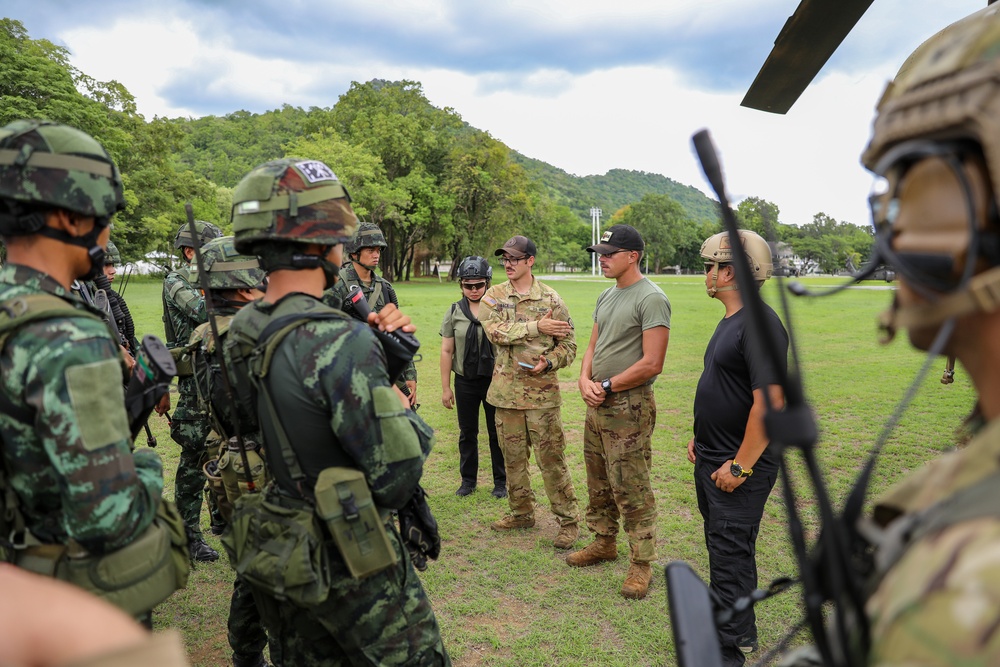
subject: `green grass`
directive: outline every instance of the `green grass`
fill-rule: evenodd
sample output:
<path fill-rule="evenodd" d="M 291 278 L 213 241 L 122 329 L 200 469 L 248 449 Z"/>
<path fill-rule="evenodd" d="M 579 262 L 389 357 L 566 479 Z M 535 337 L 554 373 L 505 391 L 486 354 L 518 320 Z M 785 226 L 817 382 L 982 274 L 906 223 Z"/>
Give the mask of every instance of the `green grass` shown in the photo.
<path fill-rule="evenodd" d="M 535 467 L 532 475 L 540 505 L 535 529 L 502 536 L 489 530 L 489 524 L 504 513 L 506 502 L 493 499 L 483 425 L 479 489 L 466 499 L 453 495 L 459 484 L 456 416 L 441 406 L 438 365 L 440 321 L 449 304 L 460 296 L 457 285 L 425 279 L 396 285 L 402 307 L 416 322 L 423 355 L 418 364 L 420 414 L 436 429 L 437 443 L 425 466 L 424 482 L 444 540 L 441 557 L 421 577 L 433 603 L 453 663 L 460 666 L 583 665 L 665 665 L 675 663 L 662 568 L 655 573 L 649 598 L 637 602 L 624 600 L 618 593 L 628 566 L 627 546 L 622 535 L 618 562 L 581 570 L 567 567 L 552 545 L 557 530 Z M 875 438 L 924 358 L 901 339 L 886 347 L 876 343 L 875 316 L 889 304 L 891 292 L 884 290 L 850 290 L 828 299 L 793 301 L 793 320 L 807 395 L 822 431 L 818 455 L 832 497 L 838 504 L 846 495 Z M 707 561 L 686 446 L 691 434 L 692 402 L 706 344 L 724 309 L 705 295 L 702 277 L 655 277 L 673 303 L 673 321 L 664 371 L 655 384 L 658 416 L 654 439 L 653 484 L 657 496 L 660 564 L 683 558 L 705 576 Z M 952 386 L 939 384 L 942 359 L 933 369 L 878 463 L 869 498 L 929 459 L 954 446 L 956 428 L 972 406 L 975 392 L 960 369 Z M 225 627 L 232 576 L 224 561 L 197 567 L 187 590 L 179 592 L 157 610 L 156 625 L 181 629 L 194 665 L 221 665 L 229 658 Z M 569 464 L 583 512 L 586 501 L 586 481 L 582 453 L 582 430 L 585 408 L 576 388 L 582 353 L 588 342 L 594 300 L 611 281 L 580 277 L 549 281 L 567 303 L 575 321 L 580 352 L 574 366 L 560 371 Z M 796 571 L 779 484 L 767 506 L 757 545 L 761 584 Z M 765 600 L 758 608 L 761 647 L 771 647 L 800 616 L 796 593 Z M 133 280 L 125 295 L 140 332 L 161 334 L 159 283 Z M 171 496 L 178 451 L 162 422 L 153 420 L 167 471 L 167 494 Z M 809 532 L 817 528 L 812 500 L 799 502 Z M 764 294 L 777 308 L 775 287 L 768 285 Z M 801 493 L 810 489 L 800 473 L 796 486 Z M 807 279 L 810 287 L 834 282 L 829 279 Z M 581 547 L 591 539 L 585 533 L 577 544 Z"/>

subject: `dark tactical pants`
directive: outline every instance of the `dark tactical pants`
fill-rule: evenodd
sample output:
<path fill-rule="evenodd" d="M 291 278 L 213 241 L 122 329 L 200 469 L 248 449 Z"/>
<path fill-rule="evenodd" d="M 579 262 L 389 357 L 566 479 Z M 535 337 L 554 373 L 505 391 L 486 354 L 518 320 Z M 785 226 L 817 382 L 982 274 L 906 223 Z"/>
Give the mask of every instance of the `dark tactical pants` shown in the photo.
<path fill-rule="evenodd" d="M 442 642 L 438 625 L 429 601 L 395 528 L 386 526 L 399 560 L 396 566 L 362 579 L 352 578 L 336 549 L 331 545 L 331 573 L 333 581 L 329 597 L 323 604 L 306 609 L 257 592 L 263 618 L 270 637 L 280 645 L 283 664 L 296 667 L 371 666 L 450 666 L 451 662 Z"/>
<path fill-rule="evenodd" d="M 207 413 L 199 406 L 193 376 L 178 379 L 178 403 L 172 415 L 170 431 L 172 439 L 182 448 L 175 480 L 175 502 L 189 534 L 189 538 L 198 540 L 202 539 L 200 520 L 203 492 L 207 484 L 202 469 L 209 453 L 206 448 L 206 441 L 211 429 Z"/>
<path fill-rule="evenodd" d="M 650 563 L 656 559 L 656 505 L 650 481 L 651 457 L 651 438 L 656 416 L 656 408 L 652 387 L 646 386 L 611 394 L 601 406 L 587 409 L 584 434 L 584 456 L 587 472 L 589 500 L 586 516 L 587 527 L 595 534 L 613 537 L 618 534 L 618 522 L 620 517 L 629 540 L 632 563 Z"/>
<path fill-rule="evenodd" d="M 711 463 L 698 458 L 695 465 L 695 481 L 699 508 L 704 520 L 704 531 L 710 566 L 710 587 L 723 605 L 730 606 L 739 598 L 750 594 L 758 585 L 755 544 L 765 504 L 776 481 L 776 471 L 758 470 L 731 494 L 719 490 L 710 476 L 722 463 Z M 746 659 L 737 646 L 756 639 L 757 633 L 754 610 L 752 606 L 745 613 L 734 616 L 731 621 L 718 627 L 725 665 L 743 665 Z"/>
<path fill-rule="evenodd" d="M 234 655 L 243 659 L 244 663 L 248 664 L 263 651 L 268 639 L 263 626 L 260 613 L 256 604 L 253 590 L 250 585 L 237 578 L 234 583 L 227 626 L 229 643 Z M 283 667 L 280 647 L 276 641 L 270 643 L 270 663 L 276 667 Z"/>
<path fill-rule="evenodd" d="M 479 459 L 478 441 L 480 417 L 480 404 L 485 412 L 492 466 L 492 478 L 495 486 L 504 487 L 506 483 L 506 475 L 503 454 L 498 441 L 495 417 L 495 408 L 487 402 L 486 397 L 491 381 L 490 377 L 468 379 L 463 376 L 455 374 L 455 398 L 458 423 L 460 431 L 458 445 L 460 460 L 459 469 L 463 485 L 475 487 L 478 479 Z"/>
<path fill-rule="evenodd" d="M 496 408 L 496 423 L 506 467 L 509 506 L 513 515 L 531 515 L 534 511 L 535 496 L 531 486 L 528 461 L 532 450 L 541 472 L 547 496 L 553 512 L 557 517 L 561 526 L 575 525 L 579 521 L 577 499 L 565 458 L 565 443 L 559 407 L 546 409 L 524 410 Z"/>

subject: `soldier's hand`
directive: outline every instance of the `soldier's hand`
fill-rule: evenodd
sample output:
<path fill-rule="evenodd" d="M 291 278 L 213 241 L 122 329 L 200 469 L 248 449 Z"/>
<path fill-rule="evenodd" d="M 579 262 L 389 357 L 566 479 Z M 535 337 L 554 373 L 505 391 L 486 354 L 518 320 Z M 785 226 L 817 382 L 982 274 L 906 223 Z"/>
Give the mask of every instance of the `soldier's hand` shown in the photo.
<path fill-rule="evenodd" d="M 158 415 L 162 416 L 170 411 L 171 405 L 170 396 L 169 392 L 165 393 L 156 406 L 154 406 L 154 410 Z"/>
<path fill-rule="evenodd" d="M 605 392 L 599 383 L 591 381 L 587 378 L 581 376 L 578 385 L 580 389 L 581 395 L 586 405 L 596 408 L 600 406 L 605 399 Z"/>
<path fill-rule="evenodd" d="M 442 389 L 442 404 L 445 408 L 450 410 L 453 409 L 454 403 L 454 395 L 450 387 Z"/>
<path fill-rule="evenodd" d="M 129 375 L 130 377 L 136 362 L 126 347 L 120 345 L 120 352 L 128 370 Z"/>
<path fill-rule="evenodd" d="M 410 398 L 404 394 L 397 384 L 392 384 L 391 386 L 401 400 L 402 407 L 405 409 L 411 409 Z"/>
<path fill-rule="evenodd" d="M 412 333 L 416 331 L 416 327 L 411 323 L 411 319 L 405 315 L 393 303 L 387 303 L 379 313 L 369 313 L 368 320 L 369 325 L 376 327 L 380 330 L 389 332 L 400 329 L 408 333 Z"/>
<path fill-rule="evenodd" d="M 731 493 L 743 483 L 748 478 L 744 477 L 735 477 L 729 468 L 734 461 L 730 460 L 723 464 L 720 468 L 711 475 L 711 479 L 715 481 L 716 487 L 725 492 Z"/>
<path fill-rule="evenodd" d="M 695 443 L 695 439 L 692 437 L 687 446 L 687 457 L 690 463 L 696 463 Z"/>
<path fill-rule="evenodd" d="M 538 375 L 544 372 L 548 369 L 548 364 L 544 358 L 540 358 L 539 362 L 532 368 L 524 370 L 531 375 Z"/>
<path fill-rule="evenodd" d="M 415 380 L 406 380 L 405 383 L 409 391 L 409 406 L 414 409 L 417 404 L 417 384 Z"/>
<path fill-rule="evenodd" d="M 559 339 L 566 337 L 571 333 L 572 327 L 569 322 L 560 320 L 552 319 L 552 311 L 550 310 L 541 318 L 537 322 L 539 332 L 553 337 Z"/>

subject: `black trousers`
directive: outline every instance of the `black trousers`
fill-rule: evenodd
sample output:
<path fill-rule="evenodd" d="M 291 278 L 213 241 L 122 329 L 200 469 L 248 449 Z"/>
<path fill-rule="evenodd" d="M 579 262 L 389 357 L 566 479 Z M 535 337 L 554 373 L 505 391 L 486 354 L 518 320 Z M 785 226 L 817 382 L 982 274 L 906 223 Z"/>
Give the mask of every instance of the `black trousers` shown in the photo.
<path fill-rule="evenodd" d="M 454 391 L 459 428 L 460 432 L 458 445 L 460 458 L 459 469 L 463 485 L 475 487 L 478 479 L 479 457 L 478 443 L 480 404 L 485 412 L 492 465 L 493 485 L 504 487 L 506 483 L 506 475 L 503 455 L 499 445 L 495 421 L 495 407 L 486 401 L 486 396 L 491 383 L 491 377 L 468 379 L 456 373 Z"/>
<path fill-rule="evenodd" d="M 776 480 L 776 471 L 758 470 L 731 494 L 717 488 L 711 476 L 722 464 L 705 461 L 699 457 L 695 465 L 695 477 L 698 505 L 704 521 L 704 532 L 710 567 L 710 589 L 723 605 L 729 607 L 738 599 L 751 593 L 758 585 L 755 545 L 766 501 Z M 729 622 L 719 625 L 718 630 L 725 665 L 744 665 L 744 657 L 737 647 L 758 639 L 754 610 L 751 606 L 747 611 L 734 616 Z"/>

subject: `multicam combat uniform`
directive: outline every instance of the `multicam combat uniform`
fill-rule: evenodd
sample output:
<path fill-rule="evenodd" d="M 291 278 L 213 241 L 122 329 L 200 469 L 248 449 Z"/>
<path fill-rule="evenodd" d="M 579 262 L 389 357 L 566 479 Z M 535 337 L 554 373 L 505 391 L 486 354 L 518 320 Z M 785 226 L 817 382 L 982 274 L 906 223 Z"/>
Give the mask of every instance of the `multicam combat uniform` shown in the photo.
<path fill-rule="evenodd" d="M 532 449 L 541 471 L 547 495 L 561 526 L 574 526 L 579 522 L 577 500 L 565 459 L 565 442 L 560 414 L 561 398 L 557 370 L 572 363 L 576 354 L 576 344 L 573 332 L 560 340 L 539 332 L 537 321 L 550 312 L 552 318 L 572 323 L 568 310 L 556 291 L 533 278 L 528 295 L 520 295 L 509 281 L 491 287 L 481 300 L 480 319 L 490 340 L 496 347 L 495 366 L 487 400 L 496 407 L 497 430 L 504 456 L 511 513 L 515 516 L 533 516 L 535 496 L 531 488 L 528 461 Z M 537 365 L 543 357 L 552 363 L 552 368 L 537 375 L 529 374 L 518 362 Z"/>
<path fill-rule="evenodd" d="M 379 313 L 387 303 L 393 303 L 398 309 L 399 304 L 397 295 L 391 283 L 373 271 L 371 283 L 366 284 L 360 278 L 352 262 L 348 260 L 340 270 L 338 279 L 335 285 L 324 293 L 323 301 L 330 307 L 340 308 L 346 299 L 352 286 L 357 285 L 362 291 L 365 299 L 370 299 L 378 288 L 378 293 L 373 302 L 368 301 L 372 312 Z M 416 382 L 417 378 L 415 366 L 412 361 L 407 364 L 397 383 L 404 389 L 406 381 Z"/>
<path fill-rule="evenodd" d="M 4 464 L 28 529 L 34 537 L 46 544 L 77 544 L 96 556 L 127 546 L 151 525 L 160 501 L 163 486 L 161 461 L 153 450 L 142 449 L 130 454 L 131 439 L 124 406 L 123 369 L 119 348 L 106 324 L 88 317 L 59 316 L 22 325 L 11 333 L 0 351 L 0 437 Z M 101 315 L 74 298 L 51 277 L 28 267 L 9 264 L 0 269 L 0 304 L 30 294 L 51 294 L 82 310 Z"/>
<path fill-rule="evenodd" d="M 346 317 L 339 319 L 309 321 L 295 328 L 276 346 L 266 381 L 292 448 L 306 478 L 302 490 L 293 482 L 287 463 L 282 459 L 278 433 L 260 394 L 255 409 L 260 419 L 273 485 L 280 495 L 301 498 L 310 495 L 321 470 L 340 465 L 363 471 L 376 506 L 385 510 L 400 509 L 414 494 L 433 441 L 433 431 L 414 411 L 404 409 L 388 381 L 385 354 L 368 326 Z M 385 526 L 398 561 L 396 565 L 361 579 L 353 578 L 334 543 L 327 541 L 332 585 L 327 601 L 307 609 L 262 594 L 267 629 L 280 638 L 285 664 L 307 667 L 333 664 L 450 665 L 432 608 L 394 524 L 389 520 Z M 246 322 L 255 315 L 272 319 L 295 313 L 328 311 L 314 298 L 298 293 L 273 304 L 257 301 L 243 308 L 231 322 L 230 337 L 248 336 Z"/>
<path fill-rule="evenodd" d="M 175 496 L 177 505 L 186 527 L 192 544 L 203 542 L 200 519 L 205 479 L 201 470 L 207 455 L 205 443 L 211 428 L 206 408 L 198 398 L 195 381 L 190 369 L 185 369 L 182 363 L 178 369 L 178 401 L 171 418 L 171 437 L 181 448 L 175 484 Z M 208 321 L 204 297 L 191 283 L 190 268 L 183 267 L 167 273 L 163 285 L 164 322 L 167 333 L 166 346 L 172 349 L 185 346 L 198 325 Z"/>
<path fill-rule="evenodd" d="M 650 478 L 652 452 L 651 439 L 656 417 L 656 407 L 652 386 L 655 376 L 646 384 L 624 391 L 612 391 L 601 406 L 587 408 L 584 437 L 584 455 L 588 478 L 589 503 L 586 518 L 588 527 L 596 534 L 611 537 L 617 536 L 619 517 L 629 538 L 632 562 L 648 564 L 656 559 L 656 508 Z M 593 319 L 598 329 L 592 364 L 593 381 L 600 382 L 626 370 L 641 359 L 643 332 L 654 327 L 670 327 L 671 305 L 660 288 L 646 278 L 625 288 L 611 287 L 601 294 L 595 307 Z"/>

